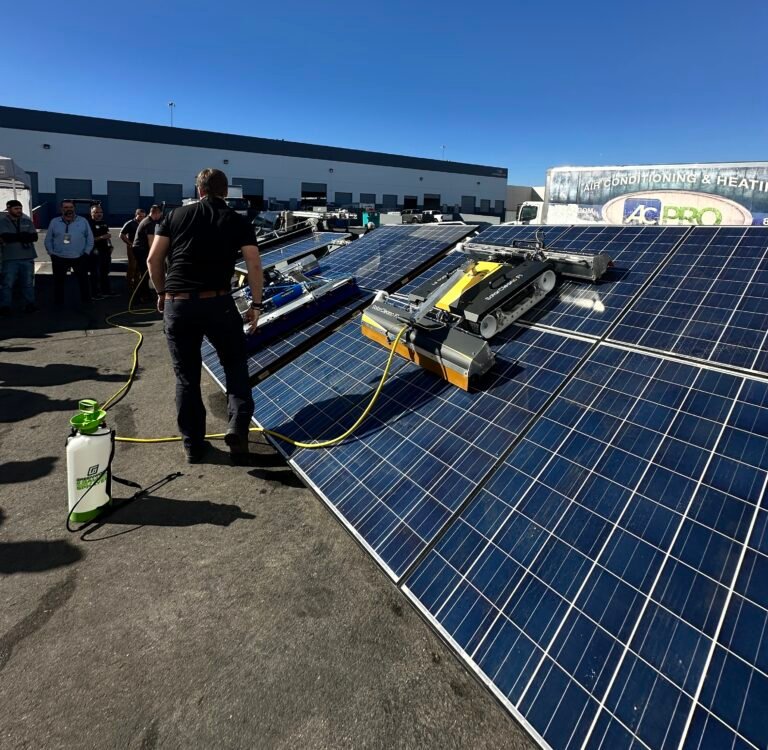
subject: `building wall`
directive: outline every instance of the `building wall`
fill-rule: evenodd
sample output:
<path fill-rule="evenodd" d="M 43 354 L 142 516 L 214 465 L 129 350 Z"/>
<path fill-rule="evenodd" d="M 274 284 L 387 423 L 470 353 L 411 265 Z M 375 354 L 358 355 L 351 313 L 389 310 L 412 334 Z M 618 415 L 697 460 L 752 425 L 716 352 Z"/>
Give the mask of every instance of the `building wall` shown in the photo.
<path fill-rule="evenodd" d="M 204 166 L 222 168 L 229 176 L 263 181 L 263 197 L 287 201 L 300 199 L 302 183 L 321 183 L 327 186 L 328 202 L 334 201 L 335 193 L 352 194 L 352 202 L 360 202 L 360 194 L 376 194 L 376 203 L 392 205 L 395 195 L 401 207 L 405 196 L 415 196 L 421 206 L 425 195 L 439 195 L 442 205 L 461 205 L 463 196 L 476 196 L 475 205 L 497 210 L 506 200 L 506 170 L 498 170 L 501 176 L 482 174 L 490 168 L 477 167 L 478 174 L 442 170 L 439 161 L 413 159 L 415 168 L 349 162 L 336 159 L 315 158 L 133 140 L 18 128 L 0 127 L 0 140 L 4 152 L 11 156 L 26 170 L 37 174 L 37 198 L 39 202 L 55 202 L 57 189 L 56 184 L 66 180 L 91 180 L 92 196 L 82 195 L 69 197 L 94 197 L 104 201 L 107 214 L 111 213 L 108 201 L 108 182 L 139 183 L 140 201 L 145 205 L 153 200 L 156 184 L 181 185 L 184 198 L 194 195 L 194 176 Z M 344 150 L 317 146 L 317 152 L 344 155 Z M 407 158 L 393 156 L 391 161 L 402 164 Z M 372 159 L 381 160 L 382 154 L 372 154 Z"/>

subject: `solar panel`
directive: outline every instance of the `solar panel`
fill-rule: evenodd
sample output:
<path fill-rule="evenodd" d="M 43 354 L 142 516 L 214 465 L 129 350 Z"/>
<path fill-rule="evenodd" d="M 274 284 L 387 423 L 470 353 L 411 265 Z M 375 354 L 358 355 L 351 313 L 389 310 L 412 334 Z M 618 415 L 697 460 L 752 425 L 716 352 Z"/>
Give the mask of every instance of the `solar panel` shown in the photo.
<path fill-rule="evenodd" d="M 633 305 L 611 336 L 615 340 L 768 374 L 768 229 L 761 227 L 694 228 L 681 245 L 670 262 Z"/>
<path fill-rule="evenodd" d="M 510 247 L 514 240 L 530 240 L 541 239 L 547 244 L 551 244 L 570 227 L 566 225 L 497 225 L 486 228 L 473 238 L 472 242 L 491 245 L 505 246 Z"/>
<path fill-rule="evenodd" d="M 550 333 L 514 327 L 500 336 L 494 346 L 498 360 L 479 393 L 466 393 L 398 357 L 373 411 L 350 441 L 322 450 L 294 450 L 287 444 L 277 444 L 300 473 L 380 563 L 392 578 L 397 579 L 446 523 L 590 347 L 583 341 Z M 351 322 L 259 384 L 253 391 L 258 423 L 297 439 L 326 439 L 339 435 L 353 424 L 367 403 L 383 369 L 388 352 L 362 336 L 358 320 Z"/>
<path fill-rule="evenodd" d="M 277 243 L 268 247 L 261 255 L 262 266 L 266 268 L 284 261 L 289 262 L 326 248 L 330 243 L 348 240 L 352 235 L 348 233 L 324 232 L 318 232 L 299 240 L 294 239 L 285 243 Z M 236 271 L 247 276 L 247 268 L 244 261 L 236 264 Z"/>
<path fill-rule="evenodd" d="M 326 257 L 321 263 L 322 272 L 330 275 L 355 276 L 359 287 L 372 291 L 391 288 L 394 284 L 420 270 L 448 249 L 476 230 L 475 225 L 449 225 L 431 224 L 427 225 L 399 225 L 383 227 L 369 233 L 358 240 Z"/>
<path fill-rule="evenodd" d="M 361 293 L 358 297 L 347 301 L 333 311 L 307 323 L 299 329 L 261 348 L 248 357 L 248 365 L 250 378 L 261 377 L 298 349 L 337 325 L 356 310 L 366 305 L 378 289 L 392 290 L 404 279 L 418 272 L 477 228 L 473 225 L 415 225 L 382 227 L 321 259 L 319 273 L 324 276 L 335 277 L 354 276 Z M 218 383 L 223 384 L 223 371 L 212 346 L 206 340 L 202 347 L 203 364 Z"/>
<path fill-rule="evenodd" d="M 523 320 L 530 323 L 536 322 L 549 327 L 598 337 L 603 335 L 651 275 L 668 256 L 689 228 L 673 226 L 666 227 L 602 226 L 587 225 L 572 227 L 548 244 L 554 249 L 578 253 L 592 253 L 605 252 L 613 259 L 613 266 L 597 284 L 564 280 L 555 292 L 524 316 Z"/>
<path fill-rule="evenodd" d="M 554 748 L 765 748 L 768 744 L 768 516 L 762 506 L 768 480 L 768 383 L 601 344 L 544 412 L 407 580 L 404 590 L 538 741 Z"/>

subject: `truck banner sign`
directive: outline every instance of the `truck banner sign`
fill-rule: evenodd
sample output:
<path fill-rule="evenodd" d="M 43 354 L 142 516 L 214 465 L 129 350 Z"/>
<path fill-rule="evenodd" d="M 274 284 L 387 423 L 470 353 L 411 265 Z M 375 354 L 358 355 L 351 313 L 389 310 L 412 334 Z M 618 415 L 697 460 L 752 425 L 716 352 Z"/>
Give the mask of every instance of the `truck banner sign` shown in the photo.
<path fill-rule="evenodd" d="M 768 225 L 768 163 L 732 163 L 726 164 L 588 168 L 555 168 L 548 171 L 546 223 L 598 223 L 644 225 Z"/>

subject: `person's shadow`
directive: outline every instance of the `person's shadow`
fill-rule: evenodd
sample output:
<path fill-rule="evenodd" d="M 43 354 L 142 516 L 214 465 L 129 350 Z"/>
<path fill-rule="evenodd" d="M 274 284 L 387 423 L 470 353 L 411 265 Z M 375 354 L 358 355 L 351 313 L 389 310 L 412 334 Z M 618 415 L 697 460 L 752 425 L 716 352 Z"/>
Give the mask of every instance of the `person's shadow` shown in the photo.
<path fill-rule="evenodd" d="M 21 389 L 5 388 L 0 388 L 0 423 L 16 422 L 49 412 L 58 411 L 77 411 L 77 401 L 73 399 L 52 399 L 42 393 L 38 393 Z"/>
<path fill-rule="evenodd" d="M 90 366 L 84 366 L 65 363 L 50 364 L 43 366 L 36 366 L 13 362 L 0 362 L 0 379 L 6 386 L 13 387 L 27 386 L 42 387 L 59 385 L 86 380 L 90 380 L 110 382 L 120 382 L 125 380 L 125 376 L 120 373 L 101 373 L 98 368 Z"/>
<path fill-rule="evenodd" d="M 97 541 L 136 531 L 145 526 L 184 527 L 205 524 L 227 527 L 237 520 L 250 520 L 256 518 L 253 514 L 243 511 L 238 505 L 216 503 L 205 500 L 179 500 L 150 493 L 121 501 L 117 500 L 91 524 L 84 528 L 80 538 L 85 541 Z M 111 526 L 118 527 L 118 530 L 111 531 Z"/>
<path fill-rule="evenodd" d="M 81 550 L 65 540 L 27 540 L 10 542 L 0 541 L 0 574 L 9 575 L 20 573 L 35 573 L 70 565 L 82 559 L 85 555 Z M 0 508 L 0 526 L 5 520 L 5 513 Z"/>

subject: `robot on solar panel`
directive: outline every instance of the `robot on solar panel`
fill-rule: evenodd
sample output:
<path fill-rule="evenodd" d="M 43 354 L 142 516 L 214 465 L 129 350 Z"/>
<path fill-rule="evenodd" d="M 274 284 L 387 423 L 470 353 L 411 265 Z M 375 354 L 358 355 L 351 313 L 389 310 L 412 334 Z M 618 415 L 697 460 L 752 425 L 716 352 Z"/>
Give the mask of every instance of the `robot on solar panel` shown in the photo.
<path fill-rule="evenodd" d="M 488 342 L 549 295 L 556 287 L 560 277 L 596 285 L 613 265 L 606 253 L 580 254 L 546 247 L 540 234 L 535 240 L 513 240 L 510 247 L 469 243 L 463 247 L 464 260 L 456 270 L 437 276 L 414 290 L 408 296 L 378 292 L 373 303 L 363 313 L 361 326 L 363 335 L 387 348 L 392 346 L 396 336 L 400 336 L 395 349 L 396 353 L 464 390 L 493 367 L 495 359 Z"/>

